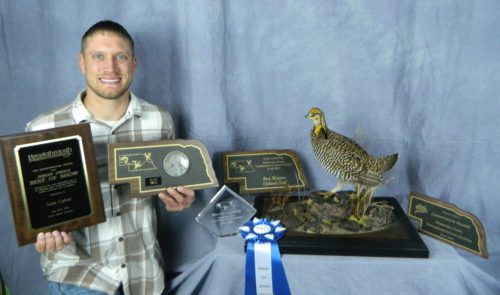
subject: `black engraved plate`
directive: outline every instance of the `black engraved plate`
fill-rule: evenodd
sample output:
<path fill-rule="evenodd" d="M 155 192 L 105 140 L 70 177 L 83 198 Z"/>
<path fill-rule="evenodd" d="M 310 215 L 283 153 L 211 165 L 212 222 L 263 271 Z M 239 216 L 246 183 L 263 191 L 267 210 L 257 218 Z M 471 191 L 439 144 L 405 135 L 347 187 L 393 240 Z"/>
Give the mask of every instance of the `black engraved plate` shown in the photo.
<path fill-rule="evenodd" d="M 28 218 L 31 224 L 32 229 L 38 229 L 91 214 L 89 198 L 78 197 L 88 194 L 87 182 L 85 178 L 83 158 L 81 152 L 80 137 L 71 137 L 67 139 L 53 140 L 32 145 L 18 146 L 16 150 L 21 172 L 19 176 L 24 184 L 24 200 L 29 212 Z"/>

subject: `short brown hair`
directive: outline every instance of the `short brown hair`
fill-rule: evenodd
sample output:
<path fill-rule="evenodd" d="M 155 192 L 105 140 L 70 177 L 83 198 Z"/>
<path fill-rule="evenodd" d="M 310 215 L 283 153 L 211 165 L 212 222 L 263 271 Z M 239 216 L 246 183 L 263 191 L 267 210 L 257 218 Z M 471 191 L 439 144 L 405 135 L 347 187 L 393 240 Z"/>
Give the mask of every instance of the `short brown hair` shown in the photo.
<path fill-rule="evenodd" d="M 86 44 L 87 39 L 91 36 L 98 32 L 109 32 L 114 33 L 130 42 L 132 50 L 132 54 L 134 54 L 134 42 L 131 36 L 125 28 L 120 24 L 110 20 L 103 20 L 98 22 L 92 26 L 86 31 L 82 37 L 81 42 L 81 52 L 83 55 Z"/>

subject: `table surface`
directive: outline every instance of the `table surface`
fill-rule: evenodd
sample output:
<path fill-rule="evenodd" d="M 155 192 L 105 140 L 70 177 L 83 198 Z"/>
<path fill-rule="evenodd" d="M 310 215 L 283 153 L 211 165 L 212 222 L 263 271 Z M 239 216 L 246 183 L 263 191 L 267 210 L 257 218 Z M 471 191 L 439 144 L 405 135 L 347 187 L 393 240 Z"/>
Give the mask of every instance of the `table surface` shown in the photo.
<path fill-rule="evenodd" d="M 498 282 L 462 257 L 454 247 L 425 236 L 421 236 L 430 250 L 430 258 L 401 258 L 315 255 L 303 255 L 287 254 L 281 256 L 292 294 L 459 294 L 498 294 Z M 190 266 L 172 280 L 167 288 L 173 294 L 244 294 L 245 266 L 244 240 L 239 236 L 218 238 L 215 249 L 200 260 Z"/>

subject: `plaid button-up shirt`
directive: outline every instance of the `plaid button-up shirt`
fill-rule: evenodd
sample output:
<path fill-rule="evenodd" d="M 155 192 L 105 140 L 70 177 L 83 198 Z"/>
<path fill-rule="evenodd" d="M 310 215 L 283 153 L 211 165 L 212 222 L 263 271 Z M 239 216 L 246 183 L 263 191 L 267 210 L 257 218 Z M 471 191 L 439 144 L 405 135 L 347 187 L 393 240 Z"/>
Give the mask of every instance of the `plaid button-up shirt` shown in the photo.
<path fill-rule="evenodd" d="M 32 131 L 86 122 L 90 122 L 94 142 L 106 217 L 106 222 L 72 232 L 73 241 L 62 250 L 56 253 L 41 255 L 42 269 L 47 280 L 76 285 L 113 294 L 122 282 L 126 294 L 160 294 L 164 287 L 164 276 L 160 249 L 156 237 L 156 219 L 154 209 L 154 197 L 138 198 L 131 198 L 128 185 L 110 186 L 108 182 L 107 161 L 107 144 L 115 142 L 161 140 L 174 138 L 175 134 L 172 118 L 166 111 L 131 94 L 131 99 L 125 115 L 111 126 L 95 119 L 82 103 L 83 90 L 72 103 L 51 112 L 41 115 L 27 124 L 27 131 Z"/>

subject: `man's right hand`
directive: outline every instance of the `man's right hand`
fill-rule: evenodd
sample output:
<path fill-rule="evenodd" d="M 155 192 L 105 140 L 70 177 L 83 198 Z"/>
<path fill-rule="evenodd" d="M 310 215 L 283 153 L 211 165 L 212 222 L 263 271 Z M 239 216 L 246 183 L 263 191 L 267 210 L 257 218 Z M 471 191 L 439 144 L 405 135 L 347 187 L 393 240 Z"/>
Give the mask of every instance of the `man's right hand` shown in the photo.
<path fill-rule="evenodd" d="M 63 249 L 66 244 L 70 243 L 72 239 L 70 233 L 60 232 L 56 230 L 56 231 L 44 233 L 39 233 L 37 236 L 37 240 L 35 245 L 35 249 L 40 253 L 51 253 L 59 251 Z"/>

